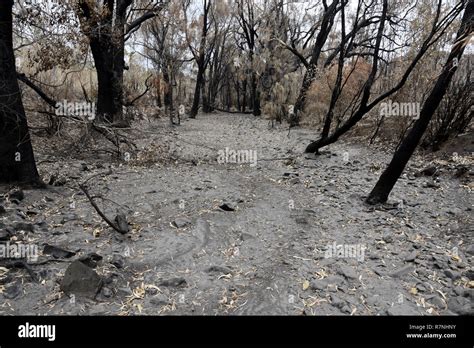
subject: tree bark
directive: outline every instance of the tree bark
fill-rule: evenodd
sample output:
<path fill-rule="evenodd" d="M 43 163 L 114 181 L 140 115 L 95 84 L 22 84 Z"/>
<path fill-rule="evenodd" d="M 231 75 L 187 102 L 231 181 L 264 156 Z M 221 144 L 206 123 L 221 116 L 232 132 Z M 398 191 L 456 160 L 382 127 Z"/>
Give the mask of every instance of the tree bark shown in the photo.
<path fill-rule="evenodd" d="M 2 0 L 0 3 L 0 183 L 17 183 L 29 185 L 42 185 L 36 166 L 28 126 L 17 77 L 13 47 L 12 30 L 12 14 L 13 0 Z"/>
<path fill-rule="evenodd" d="M 450 54 L 441 74 L 423 106 L 418 119 L 400 146 L 395 153 L 390 163 L 379 179 L 366 201 L 368 204 L 374 204 L 386 202 L 393 188 L 419 143 L 433 115 L 440 103 L 447 90 L 452 78 L 458 67 L 458 63 L 462 56 L 471 36 L 474 30 L 474 0 L 468 0 L 461 24 L 461 26 L 457 34 L 457 39 L 452 48 Z"/>

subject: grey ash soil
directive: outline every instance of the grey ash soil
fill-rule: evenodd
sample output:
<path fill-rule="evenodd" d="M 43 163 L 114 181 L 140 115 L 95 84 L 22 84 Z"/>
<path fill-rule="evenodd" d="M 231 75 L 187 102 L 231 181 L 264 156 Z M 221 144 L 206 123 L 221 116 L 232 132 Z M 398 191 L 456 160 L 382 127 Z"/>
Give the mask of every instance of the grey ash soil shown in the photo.
<path fill-rule="evenodd" d="M 77 253 L 69 259 L 51 260 L 51 255 L 41 255 L 38 261 L 52 260 L 46 263 L 31 266 L 41 279 L 34 283 L 23 269 L 0 269 L 0 314 L 154 315 L 159 314 L 214 315 L 218 314 L 285 315 L 399 315 L 473 314 L 473 257 L 472 170 L 459 179 L 454 175 L 460 164 L 448 158 L 431 160 L 439 170 L 435 177 L 413 175 L 430 164 L 427 158 L 415 157 L 395 188 L 389 203 L 371 208 L 362 202 L 390 158 L 390 153 L 367 147 L 362 143 L 339 143 L 326 148 L 319 157 L 303 154 L 304 148 L 313 137 L 311 130 L 297 129 L 288 134 L 286 127 L 270 128 L 267 121 L 247 115 L 212 114 L 185 121 L 180 127 L 170 128 L 165 120 L 146 123 L 146 131 L 137 142 L 141 150 L 129 162 L 111 163 L 89 157 L 83 160 L 72 159 L 54 163 L 55 157 L 38 154 L 40 172 L 46 176 L 58 172 L 65 185 L 41 190 L 25 190 L 25 199 L 17 204 L 4 200 L 6 213 L 0 215 L 1 227 L 13 227 L 15 240 L 42 245 L 46 243 Z M 61 291 L 59 285 L 70 262 L 92 252 L 103 256 L 95 270 L 104 280 L 102 290 L 94 299 L 70 298 Z M 98 173 L 107 172 L 110 166 L 111 173 L 89 180 L 89 190 L 121 205 L 131 225 L 131 232 L 123 236 L 108 227 L 97 215 L 76 184 Z M 217 151 L 226 148 L 237 150 L 257 150 L 258 166 L 217 163 Z M 364 259 L 325 257 L 326 246 L 334 243 L 365 246 Z M 146 164 L 144 158 L 164 149 L 170 161 Z M 107 200 L 101 206 L 111 219 L 118 213 L 115 204 Z M 31 223 L 31 231 L 21 231 L 17 222 Z M 218 207 L 225 202 L 236 211 L 224 211 Z"/>

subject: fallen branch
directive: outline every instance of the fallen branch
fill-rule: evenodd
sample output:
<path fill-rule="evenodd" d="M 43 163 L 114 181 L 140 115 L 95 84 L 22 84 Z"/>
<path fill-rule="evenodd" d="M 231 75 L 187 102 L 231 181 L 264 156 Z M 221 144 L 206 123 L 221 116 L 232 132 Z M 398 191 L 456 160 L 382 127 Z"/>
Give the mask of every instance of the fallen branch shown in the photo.
<path fill-rule="evenodd" d="M 93 197 L 91 196 L 86 187 L 84 184 L 79 184 L 79 187 L 84 193 L 93 207 L 101 218 L 111 227 L 116 231 L 121 234 L 125 234 L 128 233 L 128 225 L 127 223 L 127 228 L 125 228 L 125 224 L 123 222 L 123 218 L 120 219 L 118 224 L 116 224 L 109 219 L 100 209 L 95 202 Z"/>

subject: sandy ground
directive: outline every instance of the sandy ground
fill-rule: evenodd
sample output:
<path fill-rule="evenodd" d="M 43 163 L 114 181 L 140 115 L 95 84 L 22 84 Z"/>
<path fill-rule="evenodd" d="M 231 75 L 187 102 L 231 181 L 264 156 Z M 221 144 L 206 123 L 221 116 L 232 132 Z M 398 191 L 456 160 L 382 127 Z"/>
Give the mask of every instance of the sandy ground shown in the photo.
<path fill-rule="evenodd" d="M 399 315 L 473 314 L 473 262 L 472 166 L 462 152 L 455 158 L 415 158 L 397 184 L 388 203 L 382 206 L 369 207 L 362 202 L 390 158 L 390 152 L 367 148 L 362 142 L 340 143 L 325 148 L 321 156 L 303 154 L 304 148 L 313 137 L 311 130 L 297 129 L 288 134 L 286 127 L 271 128 L 267 121 L 248 115 L 211 114 L 184 121 L 180 127 L 169 128 L 165 120 L 146 123 L 146 130 L 137 141 L 140 150 L 119 162 L 111 163 L 91 157 L 80 161 L 62 158 L 59 164 L 52 155 L 38 154 L 39 170 L 46 177 L 56 172 L 64 181 L 61 185 L 42 190 L 25 190 L 25 199 L 20 202 L 0 201 L 7 211 L 0 215 L 0 230 L 10 228 L 10 242 L 39 245 L 40 258 L 30 265 L 40 280 L 35 283 L 24 269 L 0 267 L 0 314 L 154 315 L 159 314 L 213 315 L 217 314 L 250 315 Z M 94 270 L 104 281 L 96 298 L 68 297 L 59 286 L 69 263 L 91 253 L 103 256 Z M 108 198 L 98 204 L 112 220 L 119 209 L 126 213 L 132 230 L 124 236 L 109 228 L 96 213 L 76 184 L 92 176 L 107 172 L 88 181 L 90 193 Z M 259 161 L 247 163 L 220 163 L 227 147 L 227 152 L 249 150 Z M 74 256 L 56 258 L 42 253 L 45 243 L 73 252 Z M 438 168 L 434 177 L 413 175 L 431 164 Z M 159 148 L 174 160 L 153 162 Z M 458 178 L 459 168 L 468 165 L 468 172 Z"/>

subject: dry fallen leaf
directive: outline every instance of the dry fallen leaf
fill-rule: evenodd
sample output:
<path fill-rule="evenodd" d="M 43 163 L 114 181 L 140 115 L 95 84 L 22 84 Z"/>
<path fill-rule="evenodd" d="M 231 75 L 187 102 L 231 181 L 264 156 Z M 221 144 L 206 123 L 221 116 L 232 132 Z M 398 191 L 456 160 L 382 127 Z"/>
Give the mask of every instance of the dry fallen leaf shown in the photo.
<path fill-rule="evenodd" d="M 304 291 L 308 289 L 310 284 L 308 280 L 305 280 L 303 283 L 303 289 Z"/>

